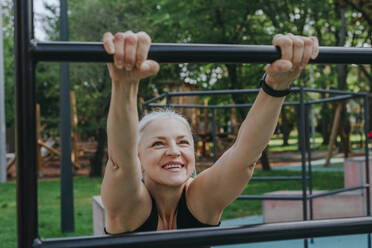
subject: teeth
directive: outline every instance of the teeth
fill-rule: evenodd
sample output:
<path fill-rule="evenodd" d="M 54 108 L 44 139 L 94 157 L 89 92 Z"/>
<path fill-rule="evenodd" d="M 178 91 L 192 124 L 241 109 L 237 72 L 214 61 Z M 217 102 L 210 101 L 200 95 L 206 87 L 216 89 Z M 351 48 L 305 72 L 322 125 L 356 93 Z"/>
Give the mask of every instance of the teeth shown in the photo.
<path fill-rule="evenodd" d="M 169 164 L 164 166 L 165 169 L 174 168 L 182 168 L 182 166 L 178 164 Z"/>

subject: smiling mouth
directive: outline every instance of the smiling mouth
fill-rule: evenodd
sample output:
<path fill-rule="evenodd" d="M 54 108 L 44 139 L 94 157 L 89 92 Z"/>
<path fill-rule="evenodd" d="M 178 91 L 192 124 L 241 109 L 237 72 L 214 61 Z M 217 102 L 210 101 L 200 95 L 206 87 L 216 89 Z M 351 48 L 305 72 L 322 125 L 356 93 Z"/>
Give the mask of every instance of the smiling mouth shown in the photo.
<path fill-rule="evenodd" d="M 161 167 L 165 169 L 183 168 L 184 166 L 183 164 L 179 163 L 168 163 L 164 165 Z"/>

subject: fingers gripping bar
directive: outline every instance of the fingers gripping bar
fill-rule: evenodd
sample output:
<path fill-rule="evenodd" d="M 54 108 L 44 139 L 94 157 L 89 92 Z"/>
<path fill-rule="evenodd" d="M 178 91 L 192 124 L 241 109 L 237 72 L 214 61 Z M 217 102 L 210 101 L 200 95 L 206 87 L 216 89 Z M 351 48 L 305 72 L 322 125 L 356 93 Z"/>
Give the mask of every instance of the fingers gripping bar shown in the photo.
<path fill-rule="evenodd" d="M 152 43 L 148 57 L 160 63 L 270 63 L 280 58 L 280 49 L 271 45 L 237 45 L 203 44 L 162 43 Z M 39 43 L 31 43 L 30 48 L 30 52 L 36 61 L 75 62 L 113 62 L 112 55 L 108 55 L 104 50 L 102 42 L 41 42 Z M 310 60 L 310 63 L 317 64 L 372 64 L 372 48 L 323 47 L 319 47 L 319 56 L 314 60 Z"/>

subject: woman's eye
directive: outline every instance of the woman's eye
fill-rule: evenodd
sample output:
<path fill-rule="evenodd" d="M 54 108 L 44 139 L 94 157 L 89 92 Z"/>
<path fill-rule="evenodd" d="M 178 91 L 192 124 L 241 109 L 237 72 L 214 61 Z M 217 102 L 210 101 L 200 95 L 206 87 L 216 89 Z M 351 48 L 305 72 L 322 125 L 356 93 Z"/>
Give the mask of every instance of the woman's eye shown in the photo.
<path fill-rule="evenodd" d="M 186 140 L 182 140 L 181 139 L 180 144 L 188 144 L 190 143 Z"/>
<path fill-rule="evenodd" d="M 154 142 L 152 146 L 158 146 L 163 145 L 163 142 L 157 141 L 159 142 Z"/>

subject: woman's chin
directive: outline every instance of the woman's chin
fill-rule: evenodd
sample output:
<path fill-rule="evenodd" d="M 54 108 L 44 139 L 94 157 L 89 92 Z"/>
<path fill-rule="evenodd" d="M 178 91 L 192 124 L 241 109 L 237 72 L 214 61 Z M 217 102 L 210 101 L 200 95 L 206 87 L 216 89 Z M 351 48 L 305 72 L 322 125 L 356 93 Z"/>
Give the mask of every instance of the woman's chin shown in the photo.
<path fill-rule="evenodd" d="M 183 185 L 187 182 L 190 177 L 188 177 L 184 175 L 183 176 L 179 175 L 180 176 L 174 176 L 168 177 L 164 180 L 162 180 L 162 184 L 173 187 L 178 187 Z"/>

